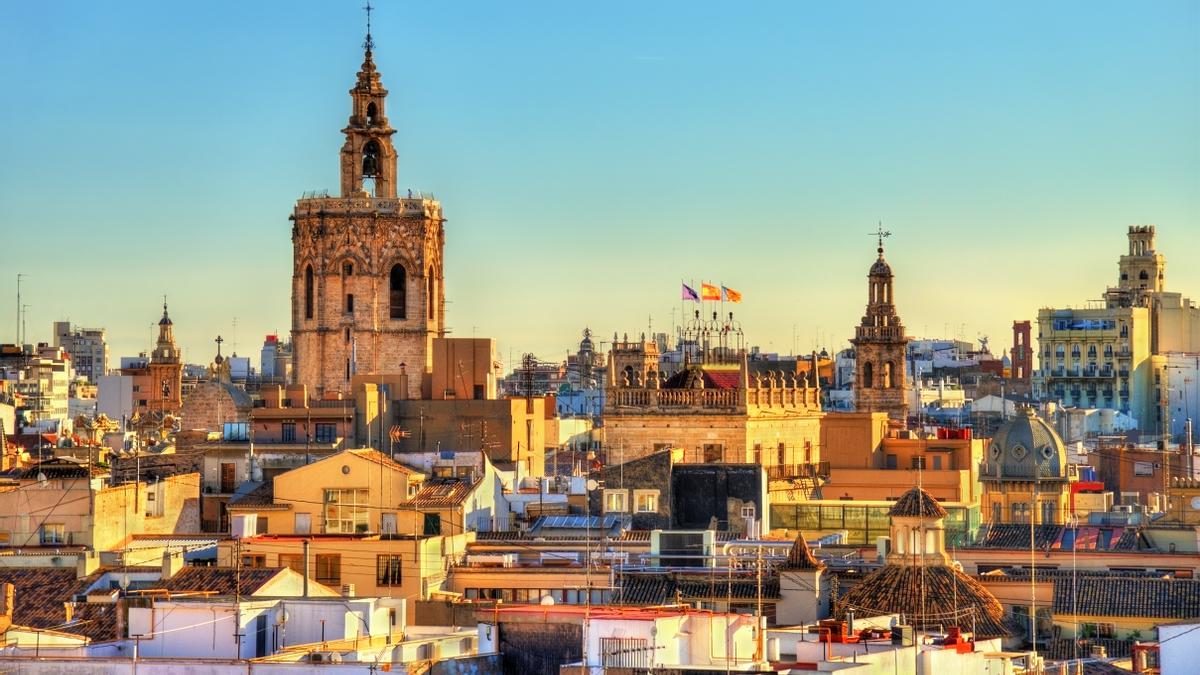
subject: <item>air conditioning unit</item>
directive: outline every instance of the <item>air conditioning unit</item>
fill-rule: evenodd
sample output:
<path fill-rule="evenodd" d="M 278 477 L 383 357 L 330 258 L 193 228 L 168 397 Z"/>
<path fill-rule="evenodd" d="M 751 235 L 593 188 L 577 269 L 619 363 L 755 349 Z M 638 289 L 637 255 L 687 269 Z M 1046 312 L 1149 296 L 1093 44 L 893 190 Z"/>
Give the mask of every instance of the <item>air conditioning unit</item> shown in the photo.
<path fill-rule="evenodd" d="M 314 652 L 309 654 L 308 661 L 314 663 L 339 663 L 342 661 L 342 657 L 340 653 L 330 652 Z"/>

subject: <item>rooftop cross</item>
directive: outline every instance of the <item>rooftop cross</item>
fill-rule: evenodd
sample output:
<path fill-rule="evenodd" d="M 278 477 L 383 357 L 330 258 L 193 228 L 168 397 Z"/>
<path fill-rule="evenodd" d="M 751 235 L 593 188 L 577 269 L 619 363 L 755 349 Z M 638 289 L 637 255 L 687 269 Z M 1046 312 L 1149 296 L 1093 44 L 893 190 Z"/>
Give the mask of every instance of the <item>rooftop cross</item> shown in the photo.
<path fill-rule="evenodd" d="M 883 250 L 883 241 L 885 237 L 890 237 L 892 233 L 883 229 L 880 220 L 877 231 L 869 233 L 869 236 L 876 236 L 878 241 L 878 247 L 877 252 L 882 256 Z"/>
<path fill-rule="evenodd" d="M 369 53 L 373 50 L 374 44 L 371 35 L 371 13 L 374 9 L 369 0 L 363 8 L 366 13 L 366 37 L 363 45 L 366 52 Z"/>

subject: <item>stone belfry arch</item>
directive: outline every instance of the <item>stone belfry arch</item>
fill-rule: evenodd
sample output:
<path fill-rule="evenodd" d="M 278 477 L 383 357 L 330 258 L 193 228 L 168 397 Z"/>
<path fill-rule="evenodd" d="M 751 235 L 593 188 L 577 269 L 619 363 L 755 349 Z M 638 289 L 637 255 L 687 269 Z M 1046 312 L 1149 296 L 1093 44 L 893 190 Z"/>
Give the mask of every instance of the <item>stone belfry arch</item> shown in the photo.
<path fill-rule="evenodd" d="M 868 301 L 865 314 L 855 330 L 855 338 L 850 342 L 855 346 L 856 374 L 854 386 L 856 409 L 861 412 L 885 412 L 894 419 L 905 420 L 908 412 L 907 399 L 908 385 L 906 375 L 907 338 L 894 304 L 893 286 L 894 278 L 890 266 L 884 258 L 883 239 L 891 234 L 880 229 L 875 234 L 878 238 L 877 259 L 871 266 L 868 276 Z"/>
<path fill-rule="evenodd" d="M 350 94 L 351 110 L 340 155 L 341 192 L 336 198 L 326 194 L 306 195 L 298 200 L 291 216 L 293 251 L 292 301 L 293 381 L 310 386 L 314 394 L 351 393 L 354 376 L 407 374 L 407 392 L 392 391 L 396 397 L 419 398 L 429 395 L 432 341 L 445 334 L 443 269 L 444 225 L 440 203 L 427 195 L 397 197 L 397 154 L 391 139 L 395 132 L 387 118 L 387 93 L 373 59 L 373 43 L 368 22 L 363 61 Z"/>

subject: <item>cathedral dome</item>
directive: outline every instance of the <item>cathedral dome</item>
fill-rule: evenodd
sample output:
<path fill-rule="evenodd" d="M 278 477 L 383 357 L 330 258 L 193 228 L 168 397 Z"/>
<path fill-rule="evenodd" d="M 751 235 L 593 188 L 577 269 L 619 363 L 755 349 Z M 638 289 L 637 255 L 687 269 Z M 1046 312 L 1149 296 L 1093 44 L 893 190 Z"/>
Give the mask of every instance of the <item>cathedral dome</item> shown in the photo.
<path fill-rule="evenodd" d="M 1020 410 L 1017 416 L 1000 427 L 988 447 L 986 475 L 990 477 L 1018 479 L 1060 479 L 1066 477 L 1067 467 L 1066 447 L 1061 438 L 1050 425 L 1036 415 L 1030 407 Z"/>

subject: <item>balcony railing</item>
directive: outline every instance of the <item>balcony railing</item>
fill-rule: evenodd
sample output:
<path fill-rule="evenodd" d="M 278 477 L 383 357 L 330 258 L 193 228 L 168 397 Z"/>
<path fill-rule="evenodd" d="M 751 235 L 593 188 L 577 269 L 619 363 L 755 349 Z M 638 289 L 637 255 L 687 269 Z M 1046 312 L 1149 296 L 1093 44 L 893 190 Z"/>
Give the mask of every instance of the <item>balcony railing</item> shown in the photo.
<path fill-rule="evenodd" d="M 790 464 L 767 466 L 766 468 L 768 479 L 772 480 L 811 479 L 828 477 L 831 464 L 827 461 L 815 463 Z"/>

